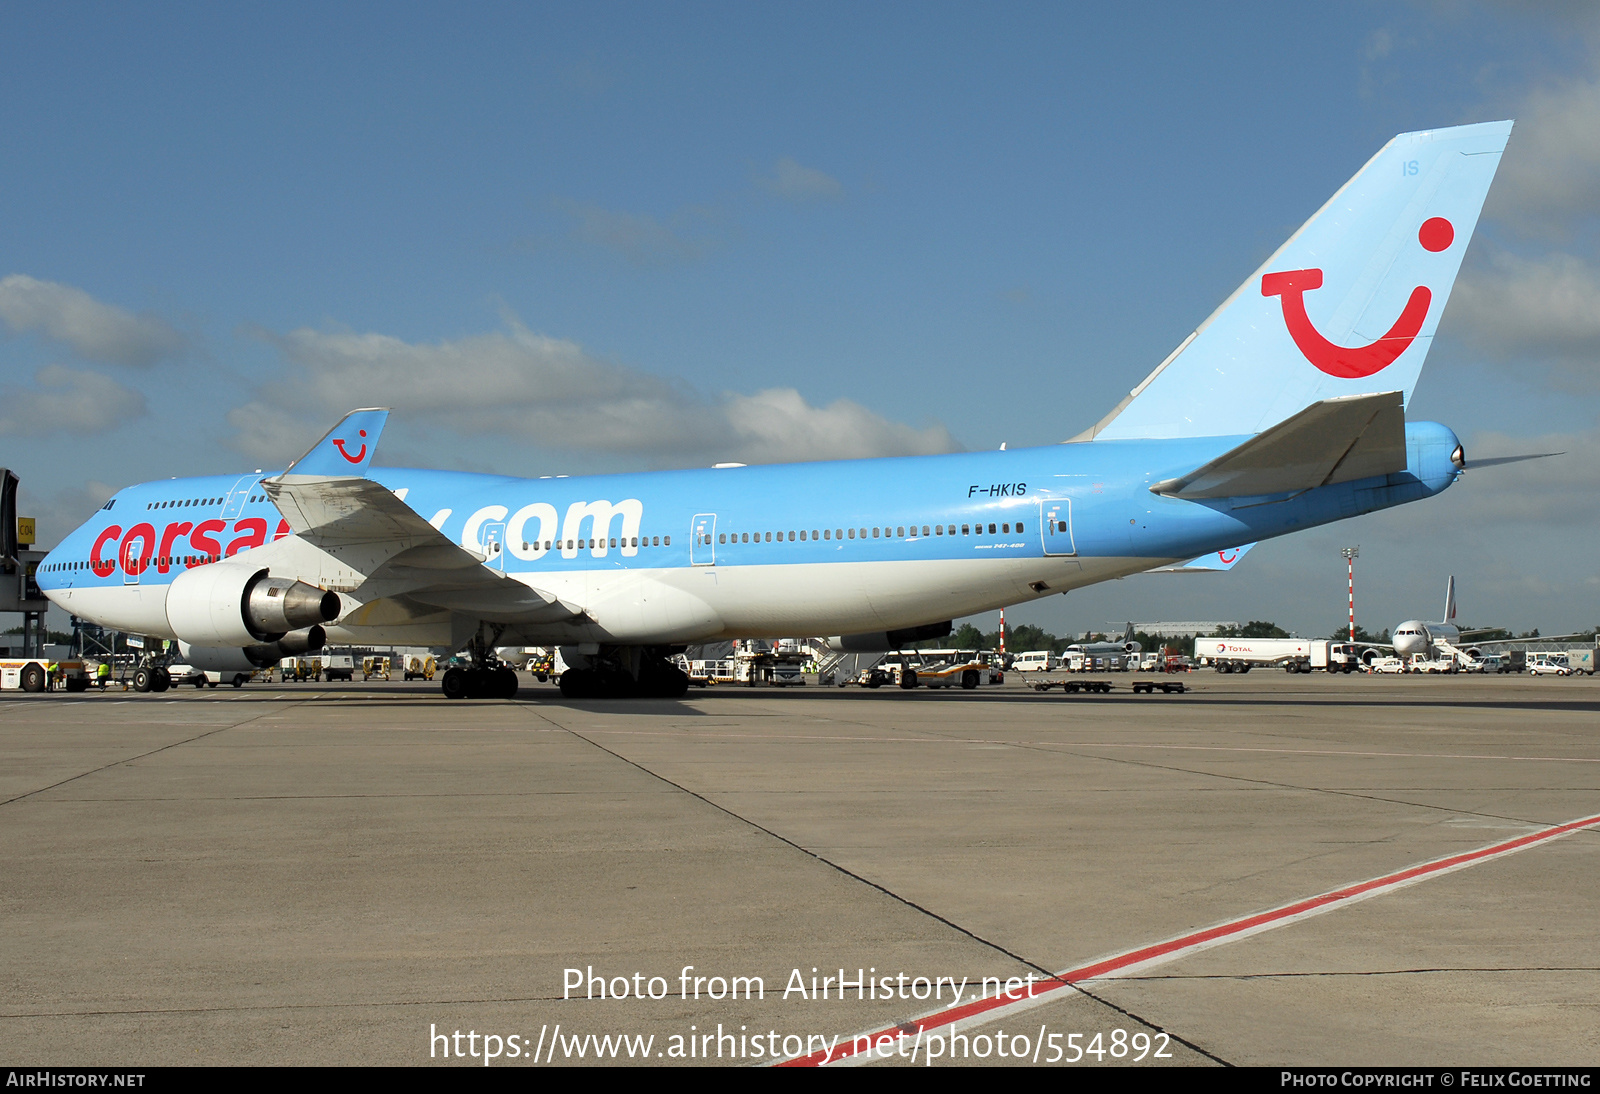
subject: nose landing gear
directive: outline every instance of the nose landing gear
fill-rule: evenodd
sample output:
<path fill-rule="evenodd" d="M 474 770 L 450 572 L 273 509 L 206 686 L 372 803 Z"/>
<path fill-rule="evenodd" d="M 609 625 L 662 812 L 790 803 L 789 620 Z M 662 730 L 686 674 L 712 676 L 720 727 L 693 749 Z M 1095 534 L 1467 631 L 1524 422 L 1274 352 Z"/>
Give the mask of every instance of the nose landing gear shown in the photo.
<path fill-rule="evenodd" d="M 165 692 L 172 686 L 171 675 L 165 667 L 157 664 L 143 664 L 134 671 L 132 682 L 134 690 L 141 693 L 156 692 Z"/>

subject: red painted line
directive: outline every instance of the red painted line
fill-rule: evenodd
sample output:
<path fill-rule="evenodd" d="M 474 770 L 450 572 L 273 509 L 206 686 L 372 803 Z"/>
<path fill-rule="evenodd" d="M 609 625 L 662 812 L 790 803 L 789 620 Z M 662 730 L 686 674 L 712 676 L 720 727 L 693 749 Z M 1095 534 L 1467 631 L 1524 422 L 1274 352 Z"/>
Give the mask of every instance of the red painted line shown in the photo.
<path fill-rule="evenodd" d="M 1030 994 L 1016 1000 L 1003 993 L 956 1007 L 939 1010 L 911 1021 L 852 1038 L 848 1046 L 787 1060 L 778 1066 L 818 1066 L 843 1060 L 876 1043 L 881 1036 L 897 1037 L 939 1028 L 1008 1007 L 1034 1003 L 1043 997 L 1085 981 L 1106 978 L 1142 964 L 1309 916 L 1394 888 L 1535 846 L 1600 824 L 1600 815 L 1594 815 L 1473 850 L 1441 858 L 1148 946 L 1124 952 L 1034 983 Z"/>

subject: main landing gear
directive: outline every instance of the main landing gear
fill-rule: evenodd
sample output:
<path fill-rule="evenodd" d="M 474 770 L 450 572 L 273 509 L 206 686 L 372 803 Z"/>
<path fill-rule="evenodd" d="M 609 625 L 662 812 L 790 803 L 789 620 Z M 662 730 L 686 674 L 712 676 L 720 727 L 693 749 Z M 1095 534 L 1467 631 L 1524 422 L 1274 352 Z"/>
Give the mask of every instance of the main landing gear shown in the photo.
<path fill-rule="evenodd" d="M 446 698 L 455 699 L 487 698 L 514 699 L 520 685 L 515 670 L 505 665 L 479 667 L 475 665 L 470 667 L 452 666 L 443 674 L 441 685 Z"/>
<path fill-rule="evenodd" d="M 519 685 L 516 671 L 496 656 L 491 637 L 487 639 L 480 633 L 469 645 L 466 650 L 473 662 L 468 666 L 451 665 L 442 675 L 441 684 L 444 695 L 451 700 L 482 698 L 499 699 L 515 699 Z"/>
<path fill-rule="evenodd" d="M 659 698 L 675 699 L 684 697 L 689 687 L 689 677 L 657 650 L 618 647 L 602 649 L 600 653 L 586 656 L 587 665 L 570 668 L 560 676 L 560 687 L 563 697 L 574 699 Z M 567 657 L 569 665 L 574 658 Z"/>

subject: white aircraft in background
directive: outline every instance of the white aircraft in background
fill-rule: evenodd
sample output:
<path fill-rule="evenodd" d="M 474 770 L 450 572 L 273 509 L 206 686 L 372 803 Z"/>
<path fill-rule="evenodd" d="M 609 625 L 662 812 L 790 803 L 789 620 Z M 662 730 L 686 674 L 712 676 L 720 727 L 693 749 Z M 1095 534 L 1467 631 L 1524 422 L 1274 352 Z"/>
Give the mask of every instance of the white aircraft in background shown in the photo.
<path fill-rule="evenodd" d="M 1103 658 L 1118 657 L 1141 652 L 1141 645 L 1133 639 L 1134 629 L 1132 623 L 1128 621 L 1125 625 L 1124 635 L 1120 641 L 1086 641 L 1068 646 L 1064 652 L 1063 657 L 1081 656 L 1087 658 Z"/>
<path fill-rule="evenodd" d="M 1459 648 L 1461 633 L 1452 621 L 1456 618 L 1455 588 L 1453 575 L 1448 578 L 1443 618 L 1440 622 L 1426 622 L 1414 619 L 1403 621 L 1392 630 L 1393 648 L 1397 656 L 1409 660 L 1413 655 L 1422 654 L 1433 657 L 1442 652 L 1447 656 L 1454 656 L 1456 652 L 1468 652 Z"/>
<path fill-rule="evenodd" d="M 1417 654 L 1439 659 L 1464 658 L 1474 662 L 1482 657 L 1481 647 L 1529 641 L 1525 639 L 1499 639 L 1487 642 L 1463 644 L 1463 635 L 1485 634 L 1488 629 L 1461 632 L 1453 622 L 1457 615 L 1453 574 L 1448 580 L 1442 621 L 1429 622 L 1413 619 L 1402 622 L 1392 630 L 1393 646 L 1396 655 L 1408 661 Z M 1552 641 L 1580 636 L 1580 634 L 1541 636 L 1539 640 Z M 1590 632 L 1579 632 L 1585 637 Z"/>

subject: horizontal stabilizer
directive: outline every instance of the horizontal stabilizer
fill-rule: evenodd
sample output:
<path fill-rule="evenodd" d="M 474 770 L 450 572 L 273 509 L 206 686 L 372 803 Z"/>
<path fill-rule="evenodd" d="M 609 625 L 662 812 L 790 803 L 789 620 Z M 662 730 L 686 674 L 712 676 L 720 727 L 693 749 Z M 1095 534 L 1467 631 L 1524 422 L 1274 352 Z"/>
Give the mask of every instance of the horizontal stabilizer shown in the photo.
<path fill-rule="evenodd" d="M 1316 487 L 1384 475 L 1406 469 L 1407 457 L 1402 393 L 1398 391 L 1331 398 L 1318 402 L 1186 475 L 1151 485 L 1151 492 L 1184 500 L 1266 495 L 1302 491 Z"/>
<path fill-rule="evenodd" d="M 1184 563 L 1153 568 L 1146 573 L 1199 573 L 1222 572 L 1231 570 L 1237 563 L 1256 543 L 1252 542 L 1241 546 L 1216 552 L 1201 556 Z"/>

